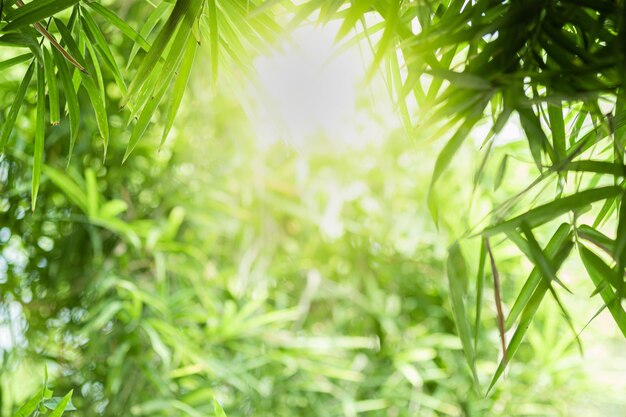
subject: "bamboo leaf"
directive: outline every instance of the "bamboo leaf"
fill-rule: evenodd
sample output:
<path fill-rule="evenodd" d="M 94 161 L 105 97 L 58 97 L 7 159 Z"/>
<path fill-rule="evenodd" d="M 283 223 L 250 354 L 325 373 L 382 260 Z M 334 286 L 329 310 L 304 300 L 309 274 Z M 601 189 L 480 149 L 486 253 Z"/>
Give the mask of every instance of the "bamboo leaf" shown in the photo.
<path fill-rule="evenodd" d="M 535 290 L 542 278 L 539 268 L 535 266 L 526 280 L 511 308 L 504 327 L 509 330 L 514 324 Z M 564 223 L 559 227 L 545 247 L 545 254 L 557 271 L 564 260 L 556 257 L 557 253 L 563 253 L 562 249 L 567 241 L 571 241 L 571 225 Z"/>
<path fill-rule="evenodd" d="M 549 284 L 547 280 L 541 280 L 539 284 L 525 306 L 520 319 L 520 323 L 512 337 L 507 347 L 508 358 L 508 362 L 501 360 L 489 386 L 487 392 L 489 393 L 504 371 L 507 364 L 512 360 L 524 337 L 528 328 L 532 322 L 533 318 L 549 288 Z"/>
<path fill-rule="evenodd" d="M 144 38 L 148 37 L 158 23 L 169 9 L 171 5 L 167 2 L 162 2 L 151 13 L 142 27 L 139 32 L 139 36 Z M 134 43 L 129 56 L 127 65 L 126 69 L 130 68 L 130 67 L 135 58 L 137 53 L 141 47 L 140 47 L 139 43 Z"/>
<path fill-rule="evenodd" d="M 44 69 L 41 65 L 37 65 L 37 96 L 36 121 L 34 151 L 32 178 L 31 199 L 31 205 L 33 212 L 35 209 L 40 182 L 40 178 L 43 160 L 45 132 L 45 80 Z"/>
<path fill-rule="evenodd" d="M 122 100 L 122 106 L 133 100 L 136 95 L 143 85 L 161 57 L 161 56 L 174 36 L 179 24 L 182 20 L 189 10 L 193 3 L 197 4 L 198 2 L 194 0 L 181 0 L 176 2 L 175 6 L 164 26 L 149 49 L 129 87 L 126 97 Z M 191 25 L 187 28 L 190 32 Z M 167 59 L 165 64 L 167 66 Z"/>
<path fill-rule="evenodd" d="M 548 113 L 554 149 L 558 160 L 562 160 L 566 158 L 566 144 L 565 127 L 563 115 L 562 105 L 548 105 Z"/>
<path fill-rule="evenodd" d="M 68 406 L 72 396 L 74 390 L 70 390 L 62 399 L 57 406 L 48 416 L 49 417 L 61 417 L 65 411 Z"/>
<path fill-rule="evenodd" d="M 25 403 L 21 406 L 13 417 L 28 417 L 35 412 L 40 402 L 44 399 L 44 394 L 46 389 L 45 386 L 40 390 L 32 397 Z"/>
<path fill-rule="evenodd" d="M 6 19 L 9 23 L 2 29 L 5 31 L 12 31 L 37 22 L 47 18 L 78 3 L 79 0 L 34 0 L 21 7 L 10 10 L 6 15 Z"/>
<path fill-rule="evenodd" d="M 126 36 L 146 51 L 149 51 L 151 48 L 150 44 L 130 26 L 116 15 L 112 11 L 98 3 L 94 1 L 84 3 L 89 7 L 100 15 L 111 24 L 119 29 Z"/>
<path fill-rule="evenodd" d="M 19 111 L 22 106 L 28 85 L 30 83 L 35 67 L 35 63 L 31 62 L 16 92 L 15 97 L 1 131 L 0 136 L 0 151 L 3 151 L 8 142 L 9 137 L 13 129 Z"/>
<path fill-rule="evenodd" d="M 483 236 L 487 237 L 515 229 L 521 226 L 522 222 L 526 222 L 530 228 L 533 228 L 557 218 L 564 214 L 584 207 L 594 202 L 614 197 L 621 194 L 623 191 L 620 187 L 614 186 L 608 186 L 599 188 L 582 191 L 572 195 L 555 200 L 551 202 L 532 209 L 518 216 L 511 219 L 486 228 L 483 232 Z"/>
<path fill-rule="evenodd" d="M 476 295 L 475 316 L 474 339 L 474 349 L 476 353 L 478 350 L 477 344 L 479 338 L 481 314 L 483 302 L 483 297 L 485 277 L 486 248 L 486 241 L 481 239 L 481 245 L 478 269 L 476 280 Z"/>
<path fill-rule="evenodd" d="M 471 112 L 453 136 L 444 147 L 437 157 L 429 189 L 429 209 L 436 225 L 438 222 L 438 211 L 434 197 L 435 185 L 438 180 L 449 165 L 462 144 L 471 131 L 474 126 L 480 119 L 487 104 L 487 100 L 481 100 L 473 107 Z"/>
<path fill-rule="evenodd" d="M 14 66 L 27 61 L 32 58 L 33 55 L 29 53 L 21 55 L 0 62 L 0 71 L 3 71 Z"/>
<path fill-rule="evenodd" d="M 494 191 L 498 189 L 501 184 L 505 174 L 507 166 L 508 157 L 509 156 L 505 154 L 500 163 L 494 182 Z"/>
<path fill-rule="evenodd" d="M 458 242 L 456 242 L 448 248 L 447 272 L 451 303 L 456 326 L 460 337 L 467 364 L 470 369 L 477 387 L 479 386 L 479 382 L 475 364 L 475 354 L 471 338 L 470 324 L 466 314 L 465 305 L 465 301 L 467 286 L 467 266 Z"/>
<path fill-rule="evenodd" d="M 227 416 L 222 407 L 216 398 L 213 399 L 214 405 L 214 411 L 215 417 L 227 417 Z"/>
<path fill-rule="evenodd" d="M 626 268 L 626 193 L 622 195 L 618 217 L 618 222 L 614 250 L 614 258 L 616 261 L 616 294 L 619 304 L 624 297 L 624 272 Z"/>
<path fill-rule="evenodd" d="M 69 116 L 70 132 L 70 140 L 68 160 L 68 165 L 71 158 L 78 134 L 80 115 L 80 109 L 77 95 L 73 85 L 70 73 L 66 63 L 59 51 L 53 50 L 53 57 L 58 69 L 58 73 L 62 84 Z"/>
<path fill-rule="evenodd" d="M 203 1 L 199 0 L 191 0 L 190 11 L 185 15 L 184 24 L 186 27 L 179 30 L 172 44 L 163 68 L 160 72 L 159 82 L 155 93 L 151 95 L 149 101 L 142 110 L 138 120 L 133 129 L 123 160 L 124 162 L 128 158 L 147 129 L 153 115 L 166 92 L 175 73 L 175 69 L 179 67 L 186 49 L 186 45 L 191 33 L 191 27 L 196 19 Z"/>
<path fill-rule="evenodd" d="M 103 140 L 104 151 L 103 152 L 103 158 L 106 158 L 109 139 L 109 132 L 108 119 L 104 99 L 104 92 L 99 90 L 92 78 L 80 71 L 81 83 L 86 90 L 96 117 L 96 122 L 101 136 Z M 69 30 L 61 21 L 55 18 L 55 23 L 64 41 L 69 49 L 79 62 L 84 63 L 84 59 L 73 39 Z"/>
<path fill-rule="evenodd" d="M 579 249 L 580 258 L 596 288 L 601 288 L 603 281 L 610 281 L 610 276 L 616 274 L 614 270 L 604 263 L 604 261 L 584 246 L 580 244 Z M 626 314 L 624 310 L 610 286 L 606 286 L 599 291 L 604 302 L 623 335 L 626 337 Z"/>
<path fill-rule="evenodd" d="M 208 17 L 210 36 L 211 65 L 211 72 L 214 86 L 217 80 L 218 72 L 219 43 L 218 20 L 216 2 L 216 0 L 208 0 Z"/>
<path fill-rule="evenodd" d="M 47 48 L 43 48 L 44 56 L 44 64 L 46 84 L 48 88 L 49 108 L 49 119 L 51 125 L 58 125 L 60 122 L 60 116 L 59 95 L 56 76 L 54 68 L 54 63 L 52 55 Z"/>
<path fill-rule="evenodd" d="M 193 38 L 188 38 L 187 45 L 182 60 L 181 64 L 177 72 L 178 73 L 174 84 L 172 97 L 171 98 L 165 125 L 161 141 L 160 146 L 164 144 L 167 137 L 173 124 L 184 94 L 186 90 L 189 77 L 197 49 L 197 44 Z"/>
<path fill-rule="evenodd" d="M 489 256 L 492 273 L 494 288 L 494 299 L 496 304 L 497 320 L 501 343 L 502 351 L 502 360 L 505 364 L 507 361 L 507 353 L 505 333 L 504 322 L 504 315 L 502 307 L 499 273 L 497 269 L 495 260 L 488 239 L 485 239 L 485 244 L 487 252 Z"/>
<path fill-rule="evenodd" d="M 550 282 L 554 281 L 560 285 L 566 290 L 571 293 L 571 292 L 556 275 L 555 269 L 548 259 L 536 240 L 531 230 L 526 222 L 522 222 L 520 226 L 523 234 L 526 236 L 528 244 L 528 248 L 530 252 L 531 256 L 530 260 L 537 266 L 543 278 Z"/>

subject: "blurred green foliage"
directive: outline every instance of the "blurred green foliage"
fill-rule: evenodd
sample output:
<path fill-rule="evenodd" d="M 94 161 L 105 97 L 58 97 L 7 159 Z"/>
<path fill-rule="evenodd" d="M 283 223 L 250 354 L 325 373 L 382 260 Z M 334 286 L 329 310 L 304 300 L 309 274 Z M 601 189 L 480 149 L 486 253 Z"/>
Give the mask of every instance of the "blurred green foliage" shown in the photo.
<path fill-rule="evenodd" d="M 544 335 L 531 329 L 536 345 L 526 345 L 510 377 L 488 399 L 479 394 L 467 369 L 452 317 L 444 271 L 445 245 L 418 201 L 426 199 L 428 166 L 420 173 L 414 168 L 423 156 L 407 147 L 403 134 L 393 134 L 383 146 L 297 153 L 283 142 L 261 149 L 240 107 L 224 97 L 211 99 L 201 94 L 192 98 L 188 108 L 212 109 L 203 118 L 189 117 L 180 125 L 174 145 L 157 153 L 149 142 L 122 166 L 102 163 L 99 149 L 84 148 L 67 171 L 62 144 L 50 142 L 52 152 L 58 145 L 57 160 L 49 160 L 40 191 L 40 208 L 29 214 L 26 158 L 15 154 L 1 162 L 5 192 L 2 202 L 1 259 L 6 278 L 2 284 L 3 323 L 9 323 L 16 336 L 6 354 L 2 370 L 3 414 L 27 395 L 20 380 L 32 380 L 45 361 L 54 372 L 57 391 L 74 389 L 73 402 L 83 415 L 213 415 L 215 397 L 231 416 L 260 415 L 348 416 L 365 415 L 398 416 L 569 415 L 572 403 L 559 400 L 576 394 L 585 384 L 582 372 L 568 359 L 573 352 L 571 340 L 564 338 L 547 360 L 541 353 L 554 340 L 556 328 Z M 477 356 L 480 378 L 486 385 L 493 372 L 498 350 L 494 313 L 486 308 Z M 124 154 L 124 147 L 111 143 L 109 151 L 114 157 Z"/>
<path fill-rule="evenodd" d="M 598 103 L 616 90 L 619 53 L 606 61 L 607 70 L 590 76 L 587 69 L 597 70 L 587 52 L 606 56 L 622 28 L 616 7 L 578 12 L 578 5 L 556 3 L 547 9 L 553 19 L 565 8 L 597 38 L 562 39 L 578 31 L 560 21 L 538 25 L 537 1 L 524 13 L 506 3 L 474 2 L 461 14 L 464 2 L 447 1 L 416 7 L 398 2 L 355 2 L 341 11 L 342 2 L 258 3 L 176 1 L 148 8 L 140 1 L 95 3 L 60 0 L 5 10 L 1 45 L 31 51 L 21 55 L 2 49 L 0 97 L 5 109 L 0 140 L 6 148 L 0 159 L 0 415 L 12 416 L 24 405 L 34 412 L 52 395 L 38 373 L 47 363 L 54 376 L 55 392 L 69 393 L 84 416 L 155 415 L 222 415 L 221 404 L 229 415 L 328 416 L 480 416 L 573 415 L 590 399 L 599 405 L 585 415 L 610 415 L 625 404 L 610 395 L 611 382 L 599 384 L 576 358 L 576 319 L 571 333 L 559 305 L 542 299 L 558 269 L 542 248 L 550 235 L 529 228 L 576 209 L 564 244 L 579 238 L 597 243 L 622 266 L 623 241 L 599 234 L 599 225 L 616 211 L 621 228 L 624 210 L 616 210 L 623 168 L 620 154 L 607 145 L 597 154 L 611 162 L 590 160 L 593 145 L 622 132 L 623 119 L 603 114 Z M 378 34 L 374 65 L 385 59 L 405 123 L 412 125 L 404 100 L 411 91 L 420 104 L 436 104 L 434 117 L 423 133 L 434 137 L 456 131 L 440 155 L 430 187 L 435 151 L 412 147 L 401 132 L 391 132 L 384 145 L 299 153 L 282 143 L 261 147 L 234 94 L 214 94 L 219 62 L 220 79 L 253 77 L 249 59 L 280 33 L 286 20 L 274 20 L 274 5 L 296 12 L 296 21 L 318 9 L 320 21 L 343 16 L 342 35 L 372 11 L 383 20 L 370 28 Z M 469 202 L 493 224 L 486 236 L 503 230 L 508 238 L 493 243 L 506 308 L 519 293 L 534 296 L 524 300 L 521 325 L 515 328 L 517 353 L 506 378 L 484 397 L 501 355 L 492 282 L 496 270 L 478 263 L 479 245 L 468 239 L 452 247 L 450 290 L 446 277 L 446 246 L 479 221 Z M 621 277 L 596 254 L 582 246 L 581 255 L 596 287 L 577 289 L 601 297 L 619 325 L 624 322 L 612 291 L 621 288 Z M 528 210 L 543 193 L 524 193 L 523 217 L 507 223 L 521 181 L 534 177 L 576 197 L 549 205 L 540 212 Z M 451 173 L 445 169 L 484 115 L 492 116 L 485 157 L 498 163 L 473 166 L 457 161 Z M 84 74 L 51 43 L 38 44 L 40 37 L 30 25 L 54 14 L 48 29 L 90 74 Z M 517 113 L 529 144 L 514 140 L 494 145 L 496 133 Z M 524 32 L 541 34 L 544 44 L 528 43 L 521 30 L 490 37 L 505 16 L 510 21 L 519 12 Z M 541 270 L 531 281 L 544 292 L 521 288 L 519 277 L 530 272 L 519 251 Z M 589 203 L 607 197 L 605 207 L 588 220 L 595 228 L 577 227 Z M 582 92 L 592 98 L 563 111 L 560 94 Z M 556 89 L 564 75 L 590 82 L 574 92 Z M 608 194 L 585 199 L 578 194 L 581 185 L 592 189 L 611 184 Z M 423 207 L 428 197 L 442 229 L 436 231 Z M 586 58 L 542 61 L 547 50 Z M 208 79 L 190 77 L 192 60 L 196 68 L 210 68 Z M 398 50 L 409 58 L 418 48 L 421 61 L 405 59 L 406 69 L 398 61 Z M 570 52 L 555 47 L 548 35 L 569 45 Z M 156 152 L 169 132 L 176 140 Z M 511 66 L 498 67 L 504 49 Z M 127 85 L 120 62 L 135 80 Z M 576 172 L 573 182 L 565 183 L 567 170 Z M 426 30 L 413 34 L 414 19 Z M 424 75 L 435 77 L 422 92 Z M 463 185 L 474 174 L 474 191 Z M 582 271 L 580 263 L 561 271 Z M 611 352 L 609 338 L 600 354 Z M 533 70 L 528 83 L 519 75 Z M 34 73 L 37 89 L 27 88 Z M 559 104 L 548 109 L 547 98 Z M 608 103 L 620 110 L 612 95 Z"/>

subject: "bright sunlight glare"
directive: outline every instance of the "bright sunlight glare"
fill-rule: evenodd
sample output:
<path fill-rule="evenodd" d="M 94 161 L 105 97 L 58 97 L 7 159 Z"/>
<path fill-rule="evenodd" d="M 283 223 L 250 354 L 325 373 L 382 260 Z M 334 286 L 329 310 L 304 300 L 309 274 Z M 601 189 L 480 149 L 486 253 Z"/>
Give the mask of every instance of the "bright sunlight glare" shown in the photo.
<path fill-rule="evenodd" d="M 332 22 L 324 26 L 306 26 L 294 32 L 291 37 L 282 44 L 280 50 L 256 59 L 255 64 L 260 83 L 251 88 L 254 105 L 252 117 L 255 121 L 259 138 L 264 144 L 282 140 L 300 150 L 314 141 L 326 137 L 332 145 L 340 144 L 357 146 L 382 139 L 392 123 L 398 124 L 390 99 L 380 79 L 366 86 L 364 79 L 372 53 L 362 45 L 342 49 L 334 41 L 339 25 Z M 378 100 L 373 100 L 375 94 Z"/>

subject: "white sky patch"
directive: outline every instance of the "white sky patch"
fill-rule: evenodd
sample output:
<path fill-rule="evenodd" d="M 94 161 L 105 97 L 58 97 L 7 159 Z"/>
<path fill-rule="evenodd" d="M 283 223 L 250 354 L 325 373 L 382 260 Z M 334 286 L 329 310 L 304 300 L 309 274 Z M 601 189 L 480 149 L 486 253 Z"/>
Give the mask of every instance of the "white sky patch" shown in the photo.
<path fill-rule="evenodd" d="M 372 113 L 384 114 L 383 120 L 397 120 L 387 92 L 381 89 L 381 80 L 377 79 L 367 85 L 364 81 L 367 66 L 371 61 L 371 54 L 366 45 L 356 46 L 339 52 L 334 40 L 340 22 L 331 22 L 324 26 L 306 26 L 294 31 L 289 41 L 285 41 L 279 51 L 257 58 L 255 64 L 261 84 L 253 87 L 251 93 L 255 105 L 252 115 L 261 143 L 271 143 L 282 139 L 298 149 L 310 142 L 325 136 L 334 144 L 339 143 L 357 145 L 381 138 L 389 131 L 389 123 L 381 124 L 381 118 L 373 119 Z"/>

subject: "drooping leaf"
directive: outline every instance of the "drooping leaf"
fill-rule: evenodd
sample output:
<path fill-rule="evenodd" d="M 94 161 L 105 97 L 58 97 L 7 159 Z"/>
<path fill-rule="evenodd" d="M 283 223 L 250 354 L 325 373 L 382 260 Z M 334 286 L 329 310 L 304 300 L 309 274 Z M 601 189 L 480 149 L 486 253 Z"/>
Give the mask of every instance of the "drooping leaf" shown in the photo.
<path fill-rule="evenodd" d="M 504 327 L 509 330 L 514 324 L 535 290 L 542 278 L 539 268 L 535 266 L 526 280 L 516 299 L 511 308 Z M 563 222 L 554 234 L 546 246 L 544 251 L 546 255 L 551 261 L 557 271 L 564 259 L 556 259 L 556 253 L 562 253 L 561 249 L 566 241 L 571 238 L 571 225 Z"/>
<path fill-rule="evenodd" d="M 611 268 L 599 257 L 583 245 L 579 245 L 578 250 L 582 261 L 592 281 L 597 288 L 601 287 L 603 282 L 610 280 L 610 276 L 615 274 L 615 271 Z M 617 298 L 615 293 L 610 286 L 604 286 L 599 292 L 604 302 L 623 335 L 626 337 L 626 313 Z"/>
<path fill-rule="evenodd" d="M 218 61 L 219 53 L 219 37 L 220 35 L 218 29 L 218 15 L 216 3 L 216 0 L 208 0 L 208 16 L 210 39 L 211 61 L 211 72 L 213 83 L 216 83 L 218 75 L 219 59 Z"/>
<path fill-rule="evenodd" d="M 47 416 L 50 417 L 61 417 L 66 410 L 67 406 L 68 406 L 72 396 L 74 390 L 70 390 L 61 400 L 54 410 Z"/>
<path fill-rule="evenodd" d="M 2 127 L 2 130 L 0 134 L 0 151 L 3 151 L 8 142 L 9 137 L 13 130 L 17 116 L 25 97 L 26 92 L 35 68 L 36 63 L 31 62 L 16 92 L 16 94 L 8 115 Z"/>
<path fill-rule="evenodd" d="M 471 333 L 470 326 L 465 307 L 465 301 L 467 289 L 467 266 L 459 244 L 456 242 L 448 248 L 447 272 L 451 303 L 456 326 L 459 334 L 468 366 L 470 369 L 477 387 L 479 385 L 477 372 L 475 365 L 475 354 L 473 345 L 471 341 Z"/>
<path fill-rule="evenodd" d="M 187 86 L 197 48 L 197 44 L 194 39 L 189 38 L 187 42 L 186 49 L 179 68 L 177 72 L 176 79 L 174 83 L 172 95 L 170 99 L 169 107 L 160 146 L 164 144 L 166 139 L 173 124 Z"/>
<path fill-rule="evenodd" d="M 528 248 L 531 256 L 531 260 L 535 266 L 536 265 L 544 279 L 548 280 L 551 284 L 552 280 L 557 283 L 569 292 L 572 293 L 556 275 L 556 271 L 544 252 L 540 247 L 533 234 L 530 228 L 526 222 L 522 222 L 520 226 L 523 234 L 525 235 L 528 243 Z"/>
<path fill-rule="evenodd" d="M 12 31 L 37 22 L 47 18 L 78 3 L 79 0 L 36 0 L 28 3 L 23 6 L 8 11 L 6 15 L 6 19 L 9 23 L 2 29 L 5 31 Z"/>
<path fill-rule="evenodd" d="M 70 140 L 68 160 L 68 165 L 71 158 L 78 134 L 80 118 L 80 109 L 77 95 L 73 85 L 70 73 L 66 63 L 60 53 L 53 49 L 53 57 L 58 69 L 58 74 L 62 85 L 69 117 L 70 133 Z"/>
<path fill-rule="evenodd" d="M 149 49 L 129 87 L 126 97 L 122 100 L 122 106 L 134 99 L 161 57 L 161 56 L 173 38 L 180 23 L 193 5 L 199 3 L 195 0 L 181 0 L 176 2 L 175 6 L 165 24 Z M 188 36 L 190 32 L 191 24 L 189 27 L 183 30 Z M 165 65 L 169 62 L 167 59 Z"/>
<path fill-rule="evenodd" d="M 151 48 L 150 44 L 129 25 L 112 12 L 111 10 L 94 1 L 90 1 L 85 4 L 99 14 L 111 24 L 119 29 L 126 36 L 146 51 L 149 51 Z"/>
<path fill-rule="evenodd" d="M 101 136 L 103 140 L 103 146 L 104 148 L 103 157 L 106 158 L 109 139 L 109 131 L 108 118 L 104 101 L 104 91 L 99 90 L 91 76 L 80 72 L 81 84 L 86 90 L 96 117 L 96 123 Z M 63 39 L 72 54 L 83 64 L 84 60 L 78 46 L 75 43 L 69 30 L 64 23 L 55 18 L 55 24 L 59 30 Z"/>
<path fill-rule="evenodd" d="M 44 150 L 45 128 L 45 73 L 42 65 L 37 65 L 37 96 L 36 119 L 35 136 L 33 156 L 32 186 L 31 193 L 31 207 L 34 212 L 35 209 L 40 182 L 40 178 L 42 167 Z"/>
<path fill-rule="evenodd" d="M 486 228 L 482 234 L 487 237 L 515 229 L 520 226 L 525 221 L 529 227 L 533 228 L 557 218 L 564 214 L 584 207 L 594 202 L 614 197 L 621 194 L 623 192 L 620 187 L 612 186 L 598 188 L 581 191 L 572 195 L 558 199 L 530 210 L 518 216 L 513 218 Z"/>
<path fill-rule="evenodd" d="M 44 64 L 46 84 L 48 89 L 49 107 L 49 119 L 51 125 L 58 125 L 60 122 L 60 118 L 59 95 L 56 76 L 54 68 L 54 62 L 51 53 L 45 48 L 43 48 L 44 56 Z"/>

